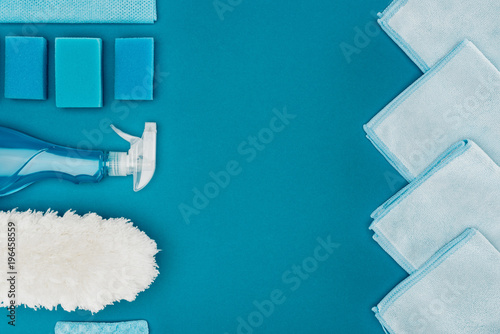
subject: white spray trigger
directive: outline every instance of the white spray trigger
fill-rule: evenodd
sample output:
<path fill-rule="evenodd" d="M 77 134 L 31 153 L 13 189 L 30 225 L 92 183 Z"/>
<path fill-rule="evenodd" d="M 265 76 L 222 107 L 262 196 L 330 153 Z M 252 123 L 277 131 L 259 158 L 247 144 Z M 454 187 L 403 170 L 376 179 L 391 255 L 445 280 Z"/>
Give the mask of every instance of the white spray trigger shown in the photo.
<path fill-rule="evenodd" d="M 134 191 L 139 191 L 145 187 L 150 181 L 155 173 L 156 165 L 156 152 L 157 130 L 156 123 L 146 122 L 144 132 L 141 138 L 130 135 L 111 125 L 111 128 L 122 138 L 131 144 L 128 153 L 122 152 L 110 152 L 108 159 L 108 172 L 110 176 L 120 176 L 133 175 L 134 183 Z"/>
<path fill-rule="evenodd" d="M 138 140 L 140 140 L 140 138 L 130 135 L 124 132 L 116 127 L 112 124 L 110 126 L 114 132 L 120 136 L 123 139 L 132 144 L 133 144 Z"/>

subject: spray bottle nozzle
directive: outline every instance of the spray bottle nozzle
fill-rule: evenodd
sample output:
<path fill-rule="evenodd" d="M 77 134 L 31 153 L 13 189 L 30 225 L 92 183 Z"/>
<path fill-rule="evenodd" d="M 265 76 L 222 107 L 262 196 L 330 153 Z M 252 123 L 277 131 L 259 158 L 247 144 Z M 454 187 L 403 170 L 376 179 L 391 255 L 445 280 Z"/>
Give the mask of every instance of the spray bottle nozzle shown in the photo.
<path fill-rule="evenodd" d="M 156 167 L 156 144 L 157 130 L 156 123 L 146 123 L 144 132 L 141 139 L 123 132 L 113 125 L 110 126 L 119 136 L 130 143 L 130 149 L 128 153 L 124 152 L 110 152 L 107 160 L 108 175 L 113 176 L 122 176 L 133 175 L 134 183 L 134 191 L 139 191 L 147 185 L 153 177 Z"/>

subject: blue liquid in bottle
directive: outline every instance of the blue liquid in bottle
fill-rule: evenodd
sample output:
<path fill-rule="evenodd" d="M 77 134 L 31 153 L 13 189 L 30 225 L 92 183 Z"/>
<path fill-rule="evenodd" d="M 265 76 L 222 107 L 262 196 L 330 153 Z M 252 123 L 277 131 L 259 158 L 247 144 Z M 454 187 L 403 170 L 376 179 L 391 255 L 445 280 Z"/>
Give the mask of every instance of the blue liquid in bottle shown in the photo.
<path fill-rule="evenodd" d="M 106 172 L 105 162 L 106 156 L 104 152 L 66 148 L 45 142 L 8 128 L 0 127 L 0 196 L 6 196 L 22 189 L 40 180 L 56 178 L 70 181 L 77 184 L 87 182 L 97 183 L 102 179 Z"/>

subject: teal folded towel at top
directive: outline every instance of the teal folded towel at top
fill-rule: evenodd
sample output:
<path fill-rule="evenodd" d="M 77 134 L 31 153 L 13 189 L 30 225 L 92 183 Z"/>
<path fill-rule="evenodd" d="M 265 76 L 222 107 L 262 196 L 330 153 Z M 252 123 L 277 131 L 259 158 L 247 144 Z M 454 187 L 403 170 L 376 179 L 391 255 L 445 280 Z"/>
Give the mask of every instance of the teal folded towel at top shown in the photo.
<path fill-rule="evenodd" d="M 481 233 L 473 229 L 468 229 L 458 237 L 446 245 L 418 270 L 389 293 L 373 310 L 378 320 L 389 334 L 437 334 L 441 333 L 460 334 L 498 334 L 500 330 L 500 254 Z"/>
<path fill-rule="evenodd" d="M 2 0 L 0 3 L 0 23 L 116 23 L 139 24 L 153 24 L 157 19 L 157 15 L 156 0 L 48 0 L 32 0 L 28 1 L 12 0 Z"/>
<path fill-rule="evenodd" d="M 421 69 L 425 72 L 435 65 L 444 57 L 459 43 L 466 38 L 475 43 L 496 66 L 500 68 L 500 21 L 497 16 L 500 11 L 500 2 L 496 0 L 476 0 L 472 1 L 464 0 L 394 0 L 391 4 L 381 15 L 379 22 L 383 28 L 389 35 L 410 57 Z"/>
<path fill-rule="evenodd" d="M 81 322 L 57 322 L 55 329 L 55 334 L 101 334 L 105 333 L 122 334 L 148 334 L 149 332 L 147 321 L 139 320 L 141 321 L 133 321 L 110 323 Z"/>
<path fill-rule="evenodd" d="M 376 147 L 409 182 L 421 173 L 437 158 L 452 145 L 461 140 L 470 139 L 480 146 L 495 162 L 500 163 L 500 71 L 469 41 L 465 41 L 443 60 L 402 93 L 365 125 L 367 136 Z"/>

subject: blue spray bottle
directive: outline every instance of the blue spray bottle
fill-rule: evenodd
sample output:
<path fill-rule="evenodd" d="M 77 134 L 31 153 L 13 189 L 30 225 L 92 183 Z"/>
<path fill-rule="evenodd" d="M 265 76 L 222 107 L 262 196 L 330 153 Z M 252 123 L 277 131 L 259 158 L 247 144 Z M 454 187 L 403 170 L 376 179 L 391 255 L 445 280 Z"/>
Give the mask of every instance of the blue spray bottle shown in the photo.
<path fill-rule="evenodd" d="M 142 138 L 134 137 L 123 132 L 112 125 L 112 129 L 121 137 L 130 143 L 130 150 L 126 152 L 109 152 L 85 150 L 68 148 L 48 143 L 11 129 L 0 127 L 0 196 L 5 196 L 18 191 L 40 180 L 55 178 L 67 180 L 76 183 L 99 182 L 104 176 L 122 176 L 133 175 L 134 183 L 134 191 L 139 191 L 147 185 L 154 175 L 156 164 L 156 123 L 146 123 Z"/>

